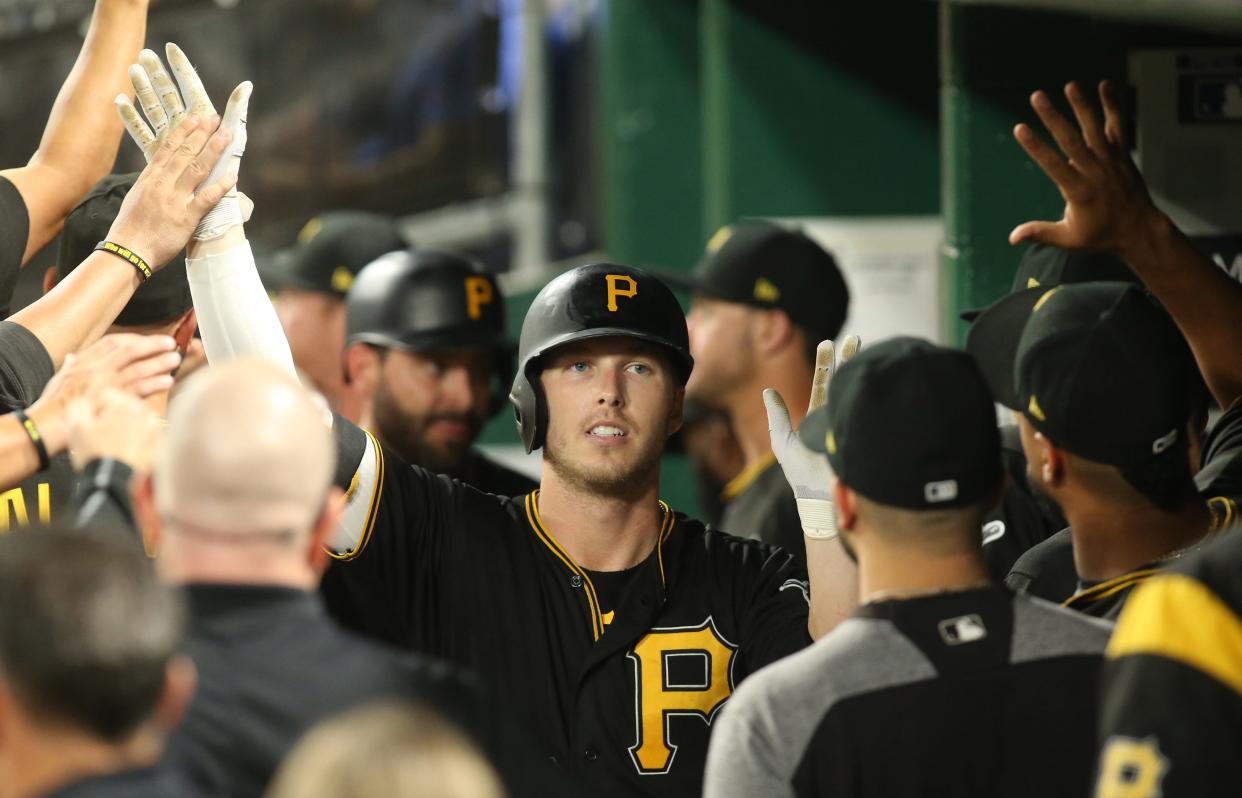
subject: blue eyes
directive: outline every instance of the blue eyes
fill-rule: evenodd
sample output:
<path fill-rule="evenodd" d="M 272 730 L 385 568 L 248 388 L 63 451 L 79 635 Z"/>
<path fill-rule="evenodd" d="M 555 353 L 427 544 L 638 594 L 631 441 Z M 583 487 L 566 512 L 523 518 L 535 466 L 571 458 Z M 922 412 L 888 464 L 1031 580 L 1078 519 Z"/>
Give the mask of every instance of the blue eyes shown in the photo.
<path fill-rule="evenodd" d="M 638 375 L 649 375 L 653 373 L 651 367 L 643 363 L 632 363 L 628 368 Z M 568 366 L 568 370 L 574 373 L 585 373 L 590 369 L 590 364 L 583 362 L 574 362 Z"/>

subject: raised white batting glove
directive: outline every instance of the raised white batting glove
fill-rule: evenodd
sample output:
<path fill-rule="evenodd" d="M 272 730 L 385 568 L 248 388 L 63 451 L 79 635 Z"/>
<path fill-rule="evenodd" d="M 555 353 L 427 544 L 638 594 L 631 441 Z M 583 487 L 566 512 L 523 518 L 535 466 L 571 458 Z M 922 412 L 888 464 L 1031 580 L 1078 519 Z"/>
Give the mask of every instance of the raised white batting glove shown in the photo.
<path fill-rule="evenodd" d="M 190 61 L 175 43 L 167 43 L 166 55 L 172 77 L 154 52 L 145 48 L 139 55 L 139 64 L 130 66 L 129 75 L 137 99 L 146 117 L 145 122 L 126 95 L 118 95 L 115 102 L 119 115 L 131 137 L 143 152 L 148 162 L 167 137 L 189 113 L 197 113 L 206 120 L 217 113 Z M 246 121 L 249 101 L 253 86 L 245 80 L 230 94 L 221 123 L 234 134 L 228 148 L 200 185 L 209 185 L 227 174 L 237 174 L 247 141 Z M 242 225 L 250 216 L 254 204 L 234 187 L 203 218 L 193 234 L 194 240 L 205 241 L 221 236 L 234 226 Z"/>
<path fill-rule="evenodd" d="M 815 539 L 831 539 L 838 535 L 830 490 L 833 473 L 827 457 L 807 450 L 792 427 L 789 412 L 780 394 L 773 389 L 765 389 L 763 393 L 772 449 L 794 494 L 801 523 L 805 536 Z M 838 362 L 833 341 L 823 341 L 818 346 L 808 414 L 826 403 L 828 384 L 836 368 L 855 355 L 861 345 L 859 337 L 851 335 L 843 341 Z"/>

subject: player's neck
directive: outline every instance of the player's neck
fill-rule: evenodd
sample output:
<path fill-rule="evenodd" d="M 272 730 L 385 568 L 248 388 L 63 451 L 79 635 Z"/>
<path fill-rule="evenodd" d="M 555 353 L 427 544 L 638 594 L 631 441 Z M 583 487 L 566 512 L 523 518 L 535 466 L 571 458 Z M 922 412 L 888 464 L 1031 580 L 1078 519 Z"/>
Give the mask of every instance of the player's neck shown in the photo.
<path fill-rule="evenodd" d="M 131 741 L 117 745 L 99 742 L 73 730 L 31 729 L 16 739 L 6 739 L 3 774 L 6 795 L 16 798 L 36 798 L 79 780 L 152 765 L 158 757 L 159 747 L 149 734 L 140 734 Z"/>
<path fill-rule="evenodd" d="M 641 563 L 654 549 L 662 521 L 658 492 L 658 473 L 648 486 L 627 497 L 603 496 L 576 488 L 545 466 L 538 499 L 538 512 L 544 527 L 582 568 L 595 571 L 620 571 Z"/>
<path fill-rule="evenodd" d="M 883 596 L 894 598 L 911 597 L 942 591 L 960 590 L 989 583 L 990 578 L 980 550 L 936 553 L 912 551 L 909 546 L 873 545 L 859 548 L 858 553 L 860 601 L 864 602 Z"/>
<path fill-rule="evenodd" d="M 807 369 L 792 368 L 788 369 L 769 369 L 769 374 L 760 375 L 758 379 L 751 381 L 747 387 L 734 393 L 730 398 L 727 410 L 732 431 L 744 456 L 746 466 L 751 467 L 771 457 L 772 451 L 767 416 L 762 396 L 764 388 L 773 388 L 783 397 L 789 411 L 792 429 L 797 429 L 805 415 L 813 377 Z"/>
<path fill-rule="evenodd" d="M 1063 506 L 1070 525 L 1076 571 L 1082 580 L 1096 581 L 1114 578 L 1200 542 L 1210 529 L 1211 517 L 1205 504 L 1195 501 L 1176 512 L 1165 512 L 1150 506 L 1127 507 L 1101 503 L 1089 503 L 1085 506 Z"/>

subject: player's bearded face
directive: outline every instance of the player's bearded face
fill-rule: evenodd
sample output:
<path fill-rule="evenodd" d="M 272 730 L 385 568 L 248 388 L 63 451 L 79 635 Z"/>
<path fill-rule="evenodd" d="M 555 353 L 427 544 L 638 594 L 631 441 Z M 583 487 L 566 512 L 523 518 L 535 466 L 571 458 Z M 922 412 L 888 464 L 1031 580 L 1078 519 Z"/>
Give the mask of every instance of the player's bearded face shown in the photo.
<path fill-rule="evenodd" d="M 490 378 L 490 353 L 481 351 L 411 353 L 389 349 L 384 355 L 372 402 L 372 411 L 377 435 L 406 460 L 435 472 L 452 473 L 463 467 L 472 445 L 486 420 Z"/>
<path fill-rule="evenodd" d="M 682 393 L 667 361 L 656 347 L 622 338 L 604 338 L 564 347 L 547 360 L 541 378 L 548 409 L 548 430 L 545 443 L 545 464 L 563 480 L 587 492 L 611 496 L 635 495 L 648 487 L 658 476 L 659 461 L 669 435 L 680 426 Z"/>

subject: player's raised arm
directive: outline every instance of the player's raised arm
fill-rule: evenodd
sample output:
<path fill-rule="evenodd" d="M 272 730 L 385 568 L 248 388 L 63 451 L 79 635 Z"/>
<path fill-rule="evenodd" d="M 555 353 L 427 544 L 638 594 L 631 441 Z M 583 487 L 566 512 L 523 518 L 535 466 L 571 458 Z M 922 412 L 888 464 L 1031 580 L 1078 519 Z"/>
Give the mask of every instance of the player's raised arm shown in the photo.
<path fill-rule="evenodd" d="M 107 330 L 139 285 L 181 250 L 201 221 L 234 183 L 228 175 L 210 184 L 203 181 L 224 153 L 232 135 L 214 118 L 205 120 L 192 113 L 167 139 L 125 198 L 105 240 L 82 263 L 40 299 L 12 316 L 10 320 L 35 336 L 43 346 L 54 367 L 58 367 L 66 355 L 94 342 Z"/>
<path fill-rule="evenodd" d="M 1044 91 L 1034 92 L 1030 103 L 1057 144 L 1056 149 L 1042 140 L 1025 124 L 1015 126 L 1014 137 L 1029 156 L 1056 185 L 1066 202 L 1062 220 L 1025 222 L 1010 233 L 1010 242 L 1038 241 L 1066 249 L 1109 250 L 1120 254 L 1171 314 L 1186 337 L 1212 393 L 1224 408 L 1242 397 L 1242 362 L 1236 355 L 1242 347 L 1242 287 L 1199 252 L 1169 218 L 1154 205 L 1143 180 L 1130 157 L 1124 137 L 1121 111 L 1112 87 L 1105 81 L 1098 86 L 1103 112 L 1102 120 L 1079 85 L 1070 82 L 1064 91 L 1077 120 L 1076 126 L 1058 111 Z"/>
<path fill-rule="evenodd" d="M 809 631 L 815 640 L 828 632 L 849 615 L 857 605 L 857 569 L 838 540 L 830 491 L 833 474 L 827 459 L 808 450 L 791 427 L 789 414 L 783 399 L 776 391 L 766 390 L 764 396 L 773 450 L 794 493 L 804 532 L 810 587 L 810 605 Z M 818 348 L 808 413 L 825 405 L 828 384 L 838 364 L 836 349 L 832 341 L 823 341 Z M 840 363 L 844 363 L 857 352 L 861 344 L 857 336 L 849 336 L 843 341 L 840 353 Z"/>
<path fill-rule="evenodd" d="M 92 186 L 112 169 L 120 142 L 121 124 L 106 106 L 118 92 L 130 91 L 125 71 L 136 56 L 145 37 L 148 0 L 97 0 L 82 49 L 52 108 L 39 147 L 25 166 L 0 171 L 17 189 L 25 203 L 30 225 L 20 262 L 24 263 L 58 233 L 67 214 Z"/>

